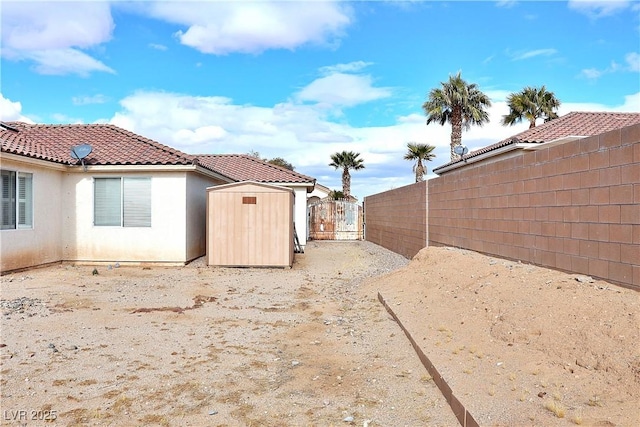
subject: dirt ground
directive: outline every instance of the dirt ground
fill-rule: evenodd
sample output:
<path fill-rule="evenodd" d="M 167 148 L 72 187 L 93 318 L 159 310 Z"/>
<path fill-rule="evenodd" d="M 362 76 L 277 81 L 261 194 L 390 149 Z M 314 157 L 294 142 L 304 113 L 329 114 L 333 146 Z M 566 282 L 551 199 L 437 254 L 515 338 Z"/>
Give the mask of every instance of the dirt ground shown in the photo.
<path fill-rule="evenodd" d="M 1 425 L 290 426 L 456 426 L 456 418 L 413 350 L 406 336 L 377 299 L 381 295 L 452 388 L 453 392 L 481 425 L 562 425 L 635 426 L 640 424 L 640 293 L 607 283 L 456 249 L 426 248 L 410 262 L 369 242 L 310 242 L 305 253 L 297 255 L 292 269 L 242 269 L 206 267 L 203 258 L 181 268 L 110 266 L 86 266 L 58 265 L 0 277 L 2 306 L 0 347 Z"/>

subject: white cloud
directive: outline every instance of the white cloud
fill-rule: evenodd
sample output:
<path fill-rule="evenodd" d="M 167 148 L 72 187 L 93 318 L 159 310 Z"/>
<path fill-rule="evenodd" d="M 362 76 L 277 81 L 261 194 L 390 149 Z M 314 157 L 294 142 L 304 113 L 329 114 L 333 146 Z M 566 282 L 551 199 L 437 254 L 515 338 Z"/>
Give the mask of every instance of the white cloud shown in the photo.
<path fill-rule="evenodd" d="M 560 115 L 564 115 L 570 112 L 577 111 L 598 111 L 621 112 L 633 112 L 637 113 L 640 112 L 640 92 L 628 95 L 624 97 L 624 101 L 622 104 L 613 106 L 596 103 L 562 103 L 558 111 Z"/>
<path fill-rule="evenodd" d="M 108 97 L 102 94 L 97 94 L 90 96 L 78 96 L 72 97 L 72 103 L 79 106 L 83 105 L 100 104 L 106 103 L 108 101 Z"/>
<path fill-rule="evenodd" d="M 487 64 L 491 62 L 494 59 L 495 55 L 491 55 L 487 57 L 482 61 L 483 64 Z"/>
<path fill-rule="evenodd" d="M 109 4 L 104 2 L 71 2 L 67 3 L 49 2 L 21 2 L 11 1 L 2 3 L 2 14 L 1 18 L 2 56 L 10 60 L 26 60 L 35 61 L 35 71 L 45 74 L 68 74 L 73 73 L 85 76 L 94 71 L 113 72 L 111 68 L 82 51 L 110 40 L 114 25 L 111 15 Z"/>
<path fill-rule="evenodd" d="M 595 19 L 613 15 L 626 9 L 630 6 L 632 2 L 625 0 L 569 0 L 568 3 L 569 8 L 586 15 L 593 19 Z"/>
<path fill-rule="evenodd" d="M 483 92 L 491 99 L 492 103 L 501 102 L 501 101 L 505 101 L 512 92 L 513 91 L 501 90 L 484 90 Z"/>
<path fill-rule="evenodd" d="M 640 55 L 636 52 L 631 52 L 625 55 L 625 65 L 622 65 L 614 61 L 611 61 L 610 65 L 604 69 L 590 68 L 581 70 L 579 76 L 591 80 L 596 80 L 603 76 L 603 75 L 618 72 L 640 72 Z"/>
<path fill-rule="evenodd" d="M 150 43 L 148 46 L 156 50 L 164 51 L 168 50 L 167 46 L 160 44 L 154 43 Z"/>
<path fill-rule="evenodd" d="M 101 62 L 76 49 L 67 48 L 69 49 L 43 50 L 25 52 L 23 57 L 31 59 L 36 63 L 34 68 L 38 73 L 48 75 L 56 75 L 77 74 L 83 77 L 87 77 L 91 72 L 98 71 L 115 74 L 114 70 L 105 65 Z"/>
<path fill-rule="evenodd" d="M 55 122 L 59 123 L 70 124 L 82 124 L 84 123 L 83 119 L 71 117 L 65 114 L 57 113 L 52 114 L 52 116 Z"/>
<path fill-rule="evenodd" d="M 625 59 L 627 66 L 628 71 L 635 72 L 640 72 L 640 54 L 636 52 L 631 52 L 631 53 L 626 54 Z"/>
<path fill-rule="evenodd" d="M 551 48 L 540 49 L 532 50 L 514 54 L 511 59 L 515 61 L 528 59 L 533 58 L 539 56 L 551 56 L 556 54 L 558 50 Z"/>
<path fill-rule="evenodd" d="M 584 69 L 580 71 L 580 76 L 591 80 L 596 80 L 601 77 L 604 73 L 604 71 L 601 71 L 594 68 L 587 68 L 589 69 Z"/>
<path fill-rule="evenodd" d="M 314 142 L 313 137 L 322 134 L 327 135 L 324 139 L 335 140 L 344 140 L 344 136 L 340 133 L 340 126 L 324 121 L 321 111 L 307 106 L 283 103 L 268 107 L 260 107 L 248 105 L 234 105 L 230 99 L 221 97 L 200 97 L 162 92 L 138 92 L 121 101 L 122 111 L 114 116 L 111 122 L 175 147 L 187 149 L 191 152 L 206 152 L 245 153 L 253 149 L 267 155 L 272 151 L 283 147 L 288 150 L 296 146 L 298 142 Z M 197 131 L 203 128 L 207 128 L 207 132 Z M 185 129 L 191 132 L 178 132 Z"/>
<path fill-rule="evenodd" d="M 515 0 L 500 0 L 496 1 L 496 6 L 499 7 L 510 8 L 516 5 L 517 1 Z"/>
<path fill-rule="evenodd" d="M 351 23 L 350 10 L 348 5 L 338 2 L 300 2 L 296 1 L 274 2 L 263 1 L 253 2 L 219 2 L 215 1 L 187 2 L 173 2 L 157 1 L 140 4 L 138 9 L 157 19 L 187 27 L 185 30 L 180 30 L 174 34 L 181 43 L 204 53 L 220 55 L 236 52 L 257 54 L 269 49 L 292 49 L 309 43 L 324 45 L 331 45 L 337 42 L 343 34 L 343 29 Z"/>
<path fill-rule="evenodd" d="M 320 68 L 320 73 L 326 75 L 337 73 L 353 73 L 358 72 L 370 65 L 373 63 L 362 61 L 355 61 L 350 63 L 344 64 L 338 64 L 330 66 L 325 66 Z"/>
<path fill-rule="evenodd" d="M 22 114 L 22 104 L 16 101 L 12 101 L 9 99 L 4 97 L 2 93 L 0 93 L 0 121 L 19 121 L 29 123 L 34 123 L 32 120 Z"/>
<path fill-rule="evenodd" d="M 340 73 L 336 73 L 317 79 L 301 90 L 296 96 L 297 100 L 315 102 L 332 106 L 341 106 L 348 107 L 367 102 L 388 97 L 392 94 L 388 88 L 377 88 L 373 86 L 373 80 L 371 76 L 365 75 L 357 75 Z"/>
<path fill-rule="evenodd" d="M 196 130 L 184 129 L 179 129 L 175 134 L 173 138 L 178 141 L 182 141 L 185 143 L 191 142 L 195 145 L 205 142 L 208 142 L 221 140 L 226 136 L 227 132 L 219 126 L 202 126 L 195 129 Z"/>

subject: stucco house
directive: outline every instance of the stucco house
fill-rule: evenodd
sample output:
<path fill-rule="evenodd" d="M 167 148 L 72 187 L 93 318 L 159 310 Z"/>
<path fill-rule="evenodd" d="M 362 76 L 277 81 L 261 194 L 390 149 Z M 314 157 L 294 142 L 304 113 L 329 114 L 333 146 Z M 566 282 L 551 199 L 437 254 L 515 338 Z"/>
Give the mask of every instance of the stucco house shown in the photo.
<path fill-rule="evenodd" d="M 60 261 L 89 262 L 121 262 L 183 264 L 206 254 L 206 188 L 238 181 L 214 168 L 209 162 L 112 125 L 103 124 L 81 125 L 46 125 L 4 121 L 0 125 L 0 170 L 2 186 L 0 244 L 0 273 Z M 72 147 L 89 144 L 92 150 L 83 160 L 72 157 Z M 308 177 L 302 204 L 306 208 L 306 191 L 313 188 L 315 181 Z M 306 210 L 300 223 L 306 225 Z"/>
<path fill-rule="evenodd" d="M 310 193 L 308 195 L 307 201 L 307 205 L 311 205 L 318 202 L 323 199 L 327 198 L 332 193 L 331 189 L 323 185 L 316 183 L 314 190 Z"/>
<path fill-rule="evenodd" d="M 433 169 L 434 173 L 441 175 L 476 162 L 487 162 L 499 160 L 512 156 L 521 154 L 523 150 L 538 150 L 587 137 L 601 134 L 613 130 L 619 129 L 640 123 L 640 113 L 592 112 L 572 112 L 555 119 L 541 124 L 498 142 L 471 152 L 458 159 Z"/>

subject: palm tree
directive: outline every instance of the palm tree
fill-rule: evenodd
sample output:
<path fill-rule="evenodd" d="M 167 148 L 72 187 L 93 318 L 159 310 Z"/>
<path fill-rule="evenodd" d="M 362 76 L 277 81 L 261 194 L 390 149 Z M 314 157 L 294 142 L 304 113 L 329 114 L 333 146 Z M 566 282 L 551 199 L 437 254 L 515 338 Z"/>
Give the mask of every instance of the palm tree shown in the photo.
<path fill-rule="evenodd" d="M 467 129 L 472 125 L 482 125 L 490 120 L 486 109 L 492 105 L 488 96 L 481 92 L 476 84 L 470 84 L 461 78 L 461 72 L 454 76 L 450 76 L 448 82 L 441 82 L 441 88 L 435 88 L 430 91 L 428 99 L 422 106 L 427 116 L 427 125 L 434 121 L 443 125 L 448 122 L 452 127 L 450 148 L 451 160 L 455 160 L 459 157 L 454 151 L 455 147 L 461 145 L 462 129 Z"/>
<path fill-rule="evenodd" d="M 355 153 L 351 151 L 344 151 L 342 152 L 337 152 L 331 155 L 332 162 L 328 165 L 334 167 L 335 169 L 342 168 L 342 178 L 343 194 L 345 199 L 349 199 L 351 195 L 350 193 L 351 179 L 349 170 L 359 170 L 364 168 L 363 159 L 359 157 L 361 153 Z"/>
<path fill-rule="evenodd" d="M 339 190 L 332 190 L 328 195 L 330 199 L 335 200 L 345 199 L 343 192 Z"/>
<path fill-rule="evenodd" d="M 415 175 L 416 182 L 420 182 L 424 180 L 425 169 L 422 161 L 430 161 L 437 156 L 432 153 L 435 148 L 436 147 L 426 144 L 410 142 L 407 145 L 408 150 L 404 157 L 405 160 L 411 161 L 415 160 L 416 162 L 413 168 Z"/>
<path fill-rule="evenodd" d="M 536 127 L 536 119 L 543 118 L 545 122 L 549 121 L 558 117 L 558 115 L 555 110 L 560 106 L 560 102 L 555 96 L 554 92 L 548 92 L 543 84 L 542 88 L 526 87 L 520 92 L 510 94 L 507 98 L 507 103 L 509 107 L 510 111 L 508 115 L 503 116 L 502 125 L 513 125 L 520 122 L 524 119 L 528 120 L 530 124 L 529 128 Z"/>

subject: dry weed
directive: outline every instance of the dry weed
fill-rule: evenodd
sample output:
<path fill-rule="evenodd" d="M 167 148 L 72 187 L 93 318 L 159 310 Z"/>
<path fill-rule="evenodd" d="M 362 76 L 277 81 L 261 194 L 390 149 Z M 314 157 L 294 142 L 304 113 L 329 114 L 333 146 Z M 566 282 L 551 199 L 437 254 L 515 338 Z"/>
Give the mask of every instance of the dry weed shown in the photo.
<path fill-rule="evenodd" d="M 564 418 L 565 414 L 565 410 L 564 406 L 560 403 L 554 400 L 547 400 L 544 405 L 545 409 L 549 410 L 551 412 L 558 418 Z"/>

